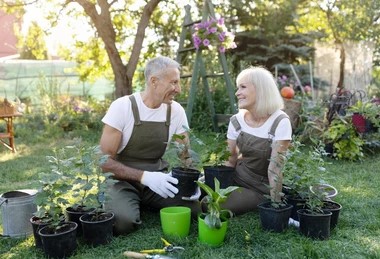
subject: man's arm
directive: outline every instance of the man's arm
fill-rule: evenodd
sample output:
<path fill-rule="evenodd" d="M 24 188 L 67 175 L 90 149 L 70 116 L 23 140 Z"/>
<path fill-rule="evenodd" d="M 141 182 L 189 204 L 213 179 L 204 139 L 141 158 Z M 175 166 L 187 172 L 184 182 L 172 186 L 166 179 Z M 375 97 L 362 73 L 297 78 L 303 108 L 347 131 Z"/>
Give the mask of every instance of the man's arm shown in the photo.
<path fill-rule="evenodd" d="M 129 180 L 136 181 L 140 182 L 144 171 L 129 167 L 115 160 L 117 153 L 117 151 L 122 139 L 122 132 L 108 125 L 104 125 L 103 132 L 100 141 L 100 148 L 103 153 L 109 155 L 108 159 L 102 166 L 102 170 L 105 172 L 110 172 L 114 174 L 115 179 L 120 180 Z"/>

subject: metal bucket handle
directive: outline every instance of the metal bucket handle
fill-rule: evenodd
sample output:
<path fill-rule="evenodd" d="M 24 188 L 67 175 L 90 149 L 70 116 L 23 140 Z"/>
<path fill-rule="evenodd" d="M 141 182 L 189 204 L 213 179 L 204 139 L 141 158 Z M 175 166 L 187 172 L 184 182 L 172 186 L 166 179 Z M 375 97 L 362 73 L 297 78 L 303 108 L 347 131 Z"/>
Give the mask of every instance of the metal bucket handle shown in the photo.
<path fill-rule="evenodd" d="M 8 203 L 8 199 L 3 199 L 0 203 L 0 207 L 1 207 L 3 203 Z M 7 237 L 11 237 L 8 235 L 6 235 L 0 234 L 0 237 L 5 237 L 3 238 Z"/>

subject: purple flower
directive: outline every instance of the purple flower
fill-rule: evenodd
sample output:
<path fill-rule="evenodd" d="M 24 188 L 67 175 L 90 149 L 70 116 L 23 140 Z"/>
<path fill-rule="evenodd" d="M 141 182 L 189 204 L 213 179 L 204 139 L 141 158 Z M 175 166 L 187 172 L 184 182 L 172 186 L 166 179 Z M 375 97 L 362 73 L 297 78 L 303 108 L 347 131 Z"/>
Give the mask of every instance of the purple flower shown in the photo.
<path fill-rule="evenodd" d="M 204 39 L 203 41 L 203 45 L 206 46 L 206 47 L 210 45 L 210 41 L 208 39 Z"/>
<path fill-rule="evenodd" d="M 225 41 L 225 37 L 224 33 L 220 33 L 218 36 L 218 38 L 221 42 Z"/>
<path fill-rule="evenodd" d="M 212 28 L 207 28 L 207 31 L 211 34 L 215 33 L 216 31 L 217 33 L 217 28 L 215 27 L 210 27 Z"/>
<path fill-rule="evenodd" d="M 219 52 L 221 53 L 225 53 L 226 49 L 223 45 L 219 47 Z"/>
<path fill-rule="evenodd" d="M 220 25 L 223 25 L 224 23 L 224 18 L 219 18 L 221 19 L 218 19 L 217 23 Z"/>

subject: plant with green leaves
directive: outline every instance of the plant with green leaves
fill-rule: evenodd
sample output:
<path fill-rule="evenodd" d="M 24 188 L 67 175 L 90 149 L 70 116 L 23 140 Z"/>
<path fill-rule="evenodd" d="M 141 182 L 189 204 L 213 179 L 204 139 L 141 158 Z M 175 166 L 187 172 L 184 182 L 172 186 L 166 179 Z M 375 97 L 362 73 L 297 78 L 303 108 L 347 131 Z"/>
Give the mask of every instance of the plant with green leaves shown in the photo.
<path fill-rule="evenodd" d="M 377 104 L 367 101 L 368 102 L 358 101 L 355 104 L 348 108 L 348 111 L 354 113 L 358 113 L 362 115 L 366 119 L 370 121 L 375 127 L 380 128 L 380 105 L 375 105 Z"/>
<path fill-rule="evenodd" d="M 326 154 L 323 148 L 323 144 L 321 142 L 318 146 L 314 146 L 309 150 L 305 150 L 304 145 L 297 140 L 294 140 L 284 156 L 285 162 L 283 169 L 283 173 L 284 177 L 283 182 L 288 189 L 287 190 L 289 196 L 296 197 L 303 199 L 307 198 L 309 191 L 309 187 L 321 181 L 321 175 L 326 171 L 324 157 Z"/>
<path fill-rule="evenodd" d="M 196 169 L 200 166 L 201 162 L 199 154 L 192 149 L 191 148 L 190 143 L 196 143 L 200 145 L 204 145 L 202 141 L 196 137 L 194 133 L 188 128 L 184 127 L 186 130 L 191 141 L 186 141 L 186 136 L 182 134 L 173 134 L 171 141 L 168 144 L 169 147 L 163 158 L 169 162 L 171 168 L 175 167 L 179 167 L 185 169 Z"/>
<path fill-rule="evenodd" d="M 233 216 L 232 212 L 226 209 L 222 209 L 221 204 L 226 201 L 228 197 L 231 193 L 240 188 L 236 186 L 230 186 L 225 189 L 220 189 L 220 183 L 215 177 L 214 182 L 215 186 L 215 190 L 214 190 L 204 183 L 200 181 L 197 181 L 198 186 L 204 190 L 207 195 L 203 198 L 202 202 L 207 203 L 207 212 L 203 213 L 202 214 L 207 225 L 211 228 L 215 228 L 219 229 L 222 225 L 222 221 Z"/>
<path fill-rule="evenodd" d="M 63 194 L 67 193 L 71 188 L 70 178 L 64 171 L 65 165 L 65 161 L 58 158 L 62 153 L 62 149 L 58 151 L 54 150 L 55 156 L 47 156 L 48 161 L 51 165 L 51 170 L 47 173 L 42 173 L 40 176 L 40 182 L 42 186 L 39 190 L 36 195 L 35 202 L 37 206 L 37 211 L 33 214 L 43 223 L 47 223 L 51 224 L 54 228 L 58 228 L 61 222 L 65 221 L 64 220 L 63 208 L 70 203 L 68 200 Z"/>
<path fill-rule="evenodd" d="M 334 118 L 330 125 L 324 133 L 324 136 L 327 142 L 333 144 L 334 149 L 333 153 L 333 157 L 340 159 L 352 160 L 352 161 L 364 158 L 363 149 L 364 142 L 355 129 L 352 123 L 348 121 L 348 117 L 336 116 L 338 117 Z"/>
<path fill-rule="evenodd" d="M 230 158 L 231 152 L 229 151 L 227 141 L 225 137 L 225 134 L 218 133 L 217 132 L 213 138 L 212 137 L 212 142 L 205 147 L 204 150 L 204 157 L 202 163 L 217 167 L 219 166 L 223 166 L 225 162 Z"/>
<path fill-rule="evenodd" d="M 79 144 L 75 146 L 67 146 L 66 149 L 75 149 L 75 154 L 65 160 L 66 171 L 72 176 L 72 185 L 71 194 L 75 204 L 73 205 L 73 209 L 84 208 L 82 207 L 93 208 L 100 211 L 103 206 L 107 185 L 116 182 L 116 180 L 112 179 L 112 173 L 103 173 L 100 165 L 104 163 L 108 160 L 108 155 L 102 155 L 99 146 L 85 146 Z"/>

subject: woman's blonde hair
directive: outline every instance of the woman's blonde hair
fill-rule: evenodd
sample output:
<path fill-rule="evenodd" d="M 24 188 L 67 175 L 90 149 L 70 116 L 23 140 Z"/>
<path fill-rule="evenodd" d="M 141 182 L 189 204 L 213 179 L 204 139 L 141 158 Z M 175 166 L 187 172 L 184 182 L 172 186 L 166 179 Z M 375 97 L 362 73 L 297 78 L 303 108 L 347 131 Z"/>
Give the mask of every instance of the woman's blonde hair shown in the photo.
<path fill-rule="evenodd" d="M 272 74 L 266 69 L 262 67 L 252 67 L 254 66 L 248 68 L 241 71 L 237 77 L 236 82 L 238 86 L 243 78 L 254 86 L 256 92 L 255 107 L 253 107 L 258 117 L 265 117 L 270 115 L 279 109 L 283 109 L 284 106 L 284 102 L 277 85 L 275 80 Z"/>

